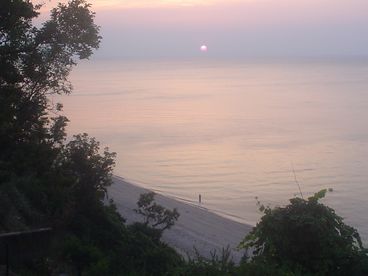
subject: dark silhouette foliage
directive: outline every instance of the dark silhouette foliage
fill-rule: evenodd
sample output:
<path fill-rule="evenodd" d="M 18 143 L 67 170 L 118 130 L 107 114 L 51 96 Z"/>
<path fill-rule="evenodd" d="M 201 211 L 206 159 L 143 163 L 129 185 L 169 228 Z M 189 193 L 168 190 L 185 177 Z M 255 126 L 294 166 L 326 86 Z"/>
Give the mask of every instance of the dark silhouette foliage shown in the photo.
<path fill-rule="evenodd" d="M 237 275 L 237 268 L 231 257 L 231 252 L 230 247 L 226 247 L 228 248 L 223 248 L 219 254 L 216 250 L 211 252 L 210 251 L 211 258 L 205 258 L 199 254 L 195 248 L 195 253 L 194 257 L 188 256 L 187 262 L 181 267 L 177 269 L 177 275 L 199 275 L 214 276 L 233 275 Z"/>
<path fill-rule="evenodd" d="M 177 219 L 178 219 L 180 215 L 176 208 L 170 210 L 156 203 L 154 200 L 155 192 L 149 192 L 147 193 L 141 194 L 137 203 L 138 207 L 136 210 L 137 213 L 143 215 L 144 219 L 144 224 L 153 228 L 160 230 L 161 232 L 172 227 Z"/>
<path fill-rule="evenodd" d="M 35 27 L 32 20 L 37 17 L 40 6 L 34 6 L 31 1 L 13 0 L 5 0 L 0 2 L 0 163 L 0 207 L 1 211 L 0 231 L 23 229 L 38 225 L 49 224 L 50 217 L 56 210 L 56 205 L 49 199 L 55 196 L 56 202 L 62 202 L 58 198 L 65 194 L 66 177 L 61 174 L 61 164 L 57 162 L 69 147 L 63 144 L 66 136 L 65 129 L 68 119 L 58 113 L 62 108 L 61 104 L 54 105 L 46 96 L 55 93 L 68 93 L 72 90 L 67 78 L 70 71 L 78 59 L 88 58 L 94 49 L 98 48 L 100 40 L 98 33 L 99 28 L 93 23 L 94 15 L 89 9 L 89 4 L 81 0 L 73 0 L 66 4 L 59 4 L 51 13 L 51 18 L 40 27 Z M 72 29 L 77 30 L 81 35 L 65 35 Z"/>
<path fill-rule="evenodd" d="M 327 190 L 322 190 L 306 200 L 299 198 L 290 199 L 290 204 L 284 207 L 277 207 L 273 209 L 269 207 L 259 206 L 264 213 L 260 221 L 240 244 L 240 248 L 252 249 L 254 257 L 251 262 L 258 265 L 270 265 L 297 273 L 305 274 L 332 275 L 363 275 L 368 273 L 368 259 L 367 250 L 363 248 L 360 237 L 356 229 L 345 224 L 342 218 L 333 210 L 318 201 L 325 196 Z"/>
<path fill-rule="evenodd" d="M 37 28 L 32 22 L 38 15 L 39 6 L 34 6 L 30 0 L 5 0 L 0 3 L 0 232 L 18 231 L 47 226 L 53 228 L 47 242 L 40 244 L 37 239 L 32 245 L 32 240 L 23 247 L 21 241 L 13 251 L 24 252 L 23 256 L 33 256 L 26 260 L 22 258 L 12 258 L 11 263 L 11 270 L 21 275 L 55 275 L 61 273 L 72 275 L 163 275 L 182 262 L 182 258 L 172 249 L 160 241 L 155 229 L 138 226 L 126 227 L 112 200 L 108 200 L 107 188 L 112 182 L 111 178 L 115 155 L 106 149 L 101 150 L 98 142 L 86 134 L 75 135 L 67 144 L 65 129 L 68 119 L 60 114 L 62 104 L 53 104 L 48 97 L 52 94 L 69 94 L 73 89 L 68 79 L 68 75 L 79 59 L 87 59 L 100 44 L 99 27 L 94 24 L 94 13 L 90 11 L 90 5 L 83 0 L 72 0 L 65 4 L 60 4 L 51 11 L 50 19 Z M 38 251 L 43 254 L 30 254 Z"/>

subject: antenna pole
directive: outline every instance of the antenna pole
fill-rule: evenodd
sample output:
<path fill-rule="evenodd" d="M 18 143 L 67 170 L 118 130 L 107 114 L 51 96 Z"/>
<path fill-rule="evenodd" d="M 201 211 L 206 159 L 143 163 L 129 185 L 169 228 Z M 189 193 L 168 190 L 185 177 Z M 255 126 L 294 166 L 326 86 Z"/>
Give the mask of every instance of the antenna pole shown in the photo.
<path fill-rule="evenodd" d="M 303 194 L 301 190 L 301 188 L 299 182 L 298 182 L 294 167 L 293 163 L 291 163 L 292 167 L 292 169 L 294 177 L 295 183 L 297 184 L 300 194 L 302 198 L 303 199 L 304 199 Z"/>

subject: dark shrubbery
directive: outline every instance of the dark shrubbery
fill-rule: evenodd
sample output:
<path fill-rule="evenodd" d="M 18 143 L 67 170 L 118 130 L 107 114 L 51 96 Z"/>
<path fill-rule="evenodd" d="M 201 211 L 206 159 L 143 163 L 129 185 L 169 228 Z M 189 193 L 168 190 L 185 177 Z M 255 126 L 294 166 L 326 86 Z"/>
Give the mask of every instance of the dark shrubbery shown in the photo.
<path fill-rule="evenodd" d="M 368 252 L 363 246 L 357 230 L 345 224 L 342 218 L 336 214 L 334 210 L 320 203 L 319 200 L 324 197 L 327 191 L 323 189 L 307 200 L 296 198 L 291 199 L 289 205 L 272 209 L 268 207 L 261 206 L 264 215 L 259 222 L 241 243 L 240 248 L 253 249 L 254 258 L 250 261 L 255 266 L 269 267 L 304 275 L 368 275 Z"/>

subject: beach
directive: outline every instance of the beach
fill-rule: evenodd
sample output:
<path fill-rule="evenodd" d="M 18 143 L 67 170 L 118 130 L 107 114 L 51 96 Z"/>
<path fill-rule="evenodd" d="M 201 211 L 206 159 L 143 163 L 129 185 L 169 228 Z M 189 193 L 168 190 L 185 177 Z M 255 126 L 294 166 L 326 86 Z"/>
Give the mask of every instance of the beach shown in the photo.
<path fill-rule="evenodd" d="M 180 214 L 179 219 L 171 229 L 164 231 L 162 240 L 175 249 L 184 256 L 194 256 L 195 250 L 203 257 L 210 258 L 212 252 L 221 253 L 222 249 L 229 246 L 232 254 L 233 261 L 239 262 L 245 251 L 238 251 L 236 248 L 239 243 L 250 230 L 253 226 L 240 223 L 223 217 L 207 210 L 205 203 L 195 205 L 195 204 L 186 203 L 160 194 L 156 194 L 155 199 L 158 204 L 170 209 L 177 208 Z M 113 184 L 108 189 L 109 197 L 113 199 L 120 213 L 126 220 L 127 224 L 139 221 L 142 221 L 142 217 L 133 210 L 137 208 L 136 204 L 140 194 L 148 192 L 149 190 L 127 182 L 121 177 L 113 176 Z"/>

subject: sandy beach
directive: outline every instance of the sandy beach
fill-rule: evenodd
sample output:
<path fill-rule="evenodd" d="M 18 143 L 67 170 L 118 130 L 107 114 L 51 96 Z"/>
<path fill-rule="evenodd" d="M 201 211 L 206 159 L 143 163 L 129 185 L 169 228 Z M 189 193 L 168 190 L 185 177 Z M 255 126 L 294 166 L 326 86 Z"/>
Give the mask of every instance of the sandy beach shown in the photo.
<path fill-rule="evenodd" d="M 223 248 L 230 246 L 232 253 L 233 261 L 238 262 L 245 252 L 236 251 L 236 247 L 246 234 L 251 230 L 252 226 L 244 224 L 225 218 L 207 210 L 204 204 L 200 205 L 185 203 L 169 197 L 157 194 L 155 198 L 158 203 L 167 208 L 177 208 L 180 214 L 179 218 L 175 225 L 170 229 L 165 231 L 162 240 L 171 246 L 185 256 L 188 254 L 193 256 L 194 246 L 200 254 L 205 257 L 210 257 L 210 252 L 215 250 L 220 253 Z M 122 178 L 115 176 L 113 177 L 114 183 L 108 189 L 109 196 L 113 199 L 119 211 L 126 220 L 128 224 L 143 219 L 134 210 L 140 194 L 149 191 L 146 189 L 127 182 Z"/>

